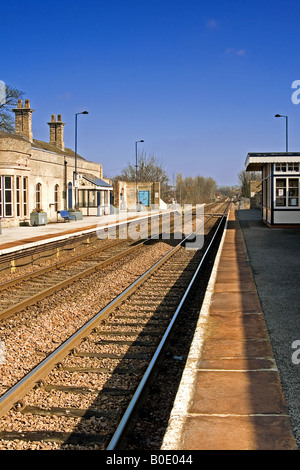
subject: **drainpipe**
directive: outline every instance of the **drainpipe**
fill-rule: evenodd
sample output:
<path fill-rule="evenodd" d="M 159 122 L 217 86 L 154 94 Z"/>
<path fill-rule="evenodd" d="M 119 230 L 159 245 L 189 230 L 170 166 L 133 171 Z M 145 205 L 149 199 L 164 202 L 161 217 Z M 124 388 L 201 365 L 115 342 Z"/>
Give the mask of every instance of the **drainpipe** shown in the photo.
<path fill-rule="evenodd" d="M 64 192 L 65 196 L 64 201 L 64 209 L 67 210 L 67 161 L 65 158 L 64 163 Z"/>

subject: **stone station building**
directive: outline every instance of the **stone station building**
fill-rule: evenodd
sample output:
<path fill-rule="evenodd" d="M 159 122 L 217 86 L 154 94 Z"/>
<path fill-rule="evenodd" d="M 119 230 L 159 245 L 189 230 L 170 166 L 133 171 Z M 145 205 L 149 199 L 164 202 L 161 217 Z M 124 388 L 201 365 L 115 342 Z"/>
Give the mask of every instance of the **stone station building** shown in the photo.
<path fill-rule="evenodd" d="M 136 203 L 138 197 L 138 203 L 148 210 L 154 208 L 160 208 L 160 182 L 138 182 L 138 185 L 136 187 L 136 182 L 130 182 L 117 180 L 114 185 L 114 203 L 117 208 L 122 211 L 131 210 L 136 210 Z"/>
<path fill-rule="evenodd" d="M 70 148 L 65 148 L 63 132 L 65 124 L 60 116 L 52 115 L 49 124 L 50 131 L 49 142 L 44 142 L 33 138 L 32 129 L 32 115 L 34 111 L 30 106 L 30 102 L 26 98 L 24 108 L 21 98 L 15 110 L 15 133 L 0 132 L 0 215 L 2 227 L 17 226 L 30 220 L 30 212 L 35 211 L 44 211 L 47 215 L 47 221 L 54 222 L 60 220 L 59 210 L 72 209 L 75 204 L 75 154 Z M 88 161 L 77 154 L 78 192 L 78 205 L 83 215 L 102 215 L 109 214 L 113 188 L 108 180 L 103 180 L 103 169 L 101 164 Z"/>

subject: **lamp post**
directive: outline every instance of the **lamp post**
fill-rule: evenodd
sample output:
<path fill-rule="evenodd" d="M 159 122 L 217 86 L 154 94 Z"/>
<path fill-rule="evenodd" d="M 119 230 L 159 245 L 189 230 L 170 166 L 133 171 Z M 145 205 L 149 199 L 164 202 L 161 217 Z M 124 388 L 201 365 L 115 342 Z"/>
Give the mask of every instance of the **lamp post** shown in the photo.
<path fill-rule="evenodd" d="M 74 182 L 75 186 L 75 209 L 78 209 L 78 182 L 77 163 L 77 116 L 80 114 L 88 114 L 87 110 L 82 112 L 78 113 L 75 113 L 75 178 Z"/>
<path fill-rule="evenodd" d="M 139 140 L 141 141 L 136 141 L 135 144 L 136 163 L 136 209 L 139 202 L 138 197 L 138 163 L 137 148 L 137 144 L 140 142 L 144 142 L 144 140 Z"/>
<path fill-rule="evenodd" d="M 276 118 L 283 117 L 286 119 L 286 153 L 288 153 L 288 116 L 277 114 L 275 116 Z"/>

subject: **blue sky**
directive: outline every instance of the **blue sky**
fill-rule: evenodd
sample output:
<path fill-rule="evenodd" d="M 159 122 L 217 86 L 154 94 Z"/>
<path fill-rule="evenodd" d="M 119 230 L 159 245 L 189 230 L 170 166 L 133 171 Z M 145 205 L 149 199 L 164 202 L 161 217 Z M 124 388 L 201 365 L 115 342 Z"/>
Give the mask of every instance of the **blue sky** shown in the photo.
<path fill-rule="evenodd" d="M 0 30 L 1 47 L 0 80 L 23 91 L 35 110 L 33 117 L 33 138 L 49 141 L 49 129 L 47 124 L 52 114 L 61 114 L 65 124 L 65 146 L 74 148 L 74 114 L 88 109 L 90 115 L 78 117 L 78 152 L 87 159 L 102 163 L 105 176 L 111 177 L 119 173 L 130 162 L 135 163 L 135 141 L 145 140 L 138 148 L 150 155 L 154 154 L 163 165 L 171 180 L 180 171 L 185 176 L 212 176 L 219 185 L 233 185 L 238 183 L 237 175 L 243 169 L 247 152 L 285 151 L 285 120 L 273 117 L 277 113 L 289 116 L 289 151 L 300 151 L 300 106 L 292 103 L 292 83 L 300 78 L 299 46 L 300 42 L 300 4 L 298 0 L 256 0 L 244 2 L 232 0 L 100 0 L 23 1 L 2 2 Z"/>

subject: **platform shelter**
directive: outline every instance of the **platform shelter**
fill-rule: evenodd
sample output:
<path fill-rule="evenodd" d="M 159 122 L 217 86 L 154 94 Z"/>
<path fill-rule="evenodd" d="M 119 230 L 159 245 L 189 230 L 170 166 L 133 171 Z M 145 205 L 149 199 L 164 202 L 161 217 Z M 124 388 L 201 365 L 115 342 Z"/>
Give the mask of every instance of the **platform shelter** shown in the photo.
<path fill-rule="evenodd" d="M 295 153 L 290 152 L 286 153 L 248 153 L 245 164 L 246 170 L 251 172 L 262 171 L 262 220 L 270 227 L 277 226 L 300 225 L 300 203 L 299 196 L 300 166 L 300 153 Z"/>

